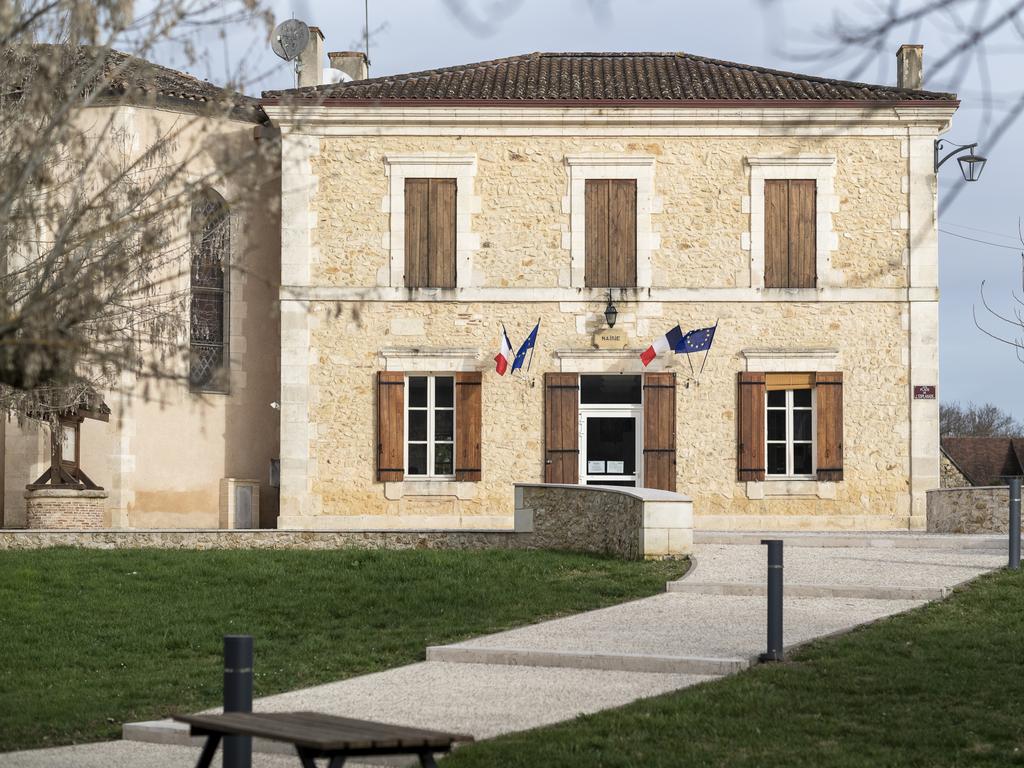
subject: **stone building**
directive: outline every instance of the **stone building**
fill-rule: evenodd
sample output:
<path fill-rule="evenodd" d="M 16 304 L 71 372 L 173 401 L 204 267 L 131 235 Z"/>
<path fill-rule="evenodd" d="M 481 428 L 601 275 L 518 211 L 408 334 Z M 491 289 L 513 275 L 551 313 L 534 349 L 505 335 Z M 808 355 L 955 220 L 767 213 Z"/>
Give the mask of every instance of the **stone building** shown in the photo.
<path fill-rule="evenodd" d="M 939 485 L 938 403 L 913 397 L 914 385 L 935 386 L 939 372 L 935 143 L 959 105 L 954 95 L 921 90 L 921 47 L 899 50 L 897 87 L 836 81 L 679 54 L 533 54 L 469 65 L 264 94 L 263 109 L 281 132 L 281 526 L 304 528 L 494 528 L 510 524 L 513 482 L 610 483 L 674 489 L 693 497 L 698 528 L 921 529 L 925 524 L 925 491 Z M 678 323 L 682 330 L 718 327 L 709 355 L 661 354 L 645 369 L 640 352 Z M 539 333 L 529 370 L 499 377 L 492 362 L 505 328 L 515 348 L 539 321 Z M 618 313 L 613 330 L 605 317 L 610 303 Z"/>
<path fill-rule="evenodd" d="M 926 491 L 939 485 L 938 402 L 914 397 L 914 386 L 934 387 L 938 378 L 938 255 L 934 142 L 946 130 L 959 103 L 954 95 L 923 90 L 920 45 L 899 48 L 897 86 L 845 82 L 674 53 L 542 53 L 369 80 L 359 54 L 331 54 L 343 82 L 317 85 L 324 42 L 316 28 L 302 88 L 264 93 L 259 107 L 280 147 L 280 167 L 265 171 L 275 210 L 238 223 L 238 236 L 274 269 L 274 295 L 230 293 L 232 390 L 213 402 L 183 390 L 166 408 L 143 402 L 107 429 L 112 526 L 216 527 L 225 477 L 258 479 L 261 505 L 274 503 L 266 466 L 279 457 L 281 511 L 265 509 L 260 522 L 284 528 L 350 529 L 509 528 L 514 514 L 513 483 L 614 484 L 674 490 L 692 497 L 697 528 L 923 529 Z M 676 325 L 682 329 L 717 328 L 708 355 L 661 353 L 645 367 L 641 352 Z M 507 330 L 514 351 L 539 322 L 536 346 L 523 369 L 499 376 L 493 359 Z M 183 455 L 175 431 L 209 450 L 209 460 Z M 31 472 L 16 472 L 8 439 L 8 500 Z M 252 141 L 252 123 L 230 128 Z"/>
<path fill-rule="evenodd" d="M 213 300 L 215 321 L 200 330 L 194 322 L 188 330 L 195 363 L 178 371 L 185 381 L 138 381 L 126 374 L 102 396 L 110 410 L 108 421 L 84 420 L 76 441 L 82 467 L 102 490 L 98 518 L 104 528 L 216 528 L 230 523 L 238 500 L 251 525 L 273 526 L 277 516 L 277 490 L 269 483 L 271 462 L 278 457 L 278 412 L 269 406 L 279 397 L 279 326 L 276 308 L 279 269 L 278 164 L 273 146 L 266 152 L 254 152 L 254 129 L 268 122 L 256 99 L 225 91 L 189 75 L 113 52 L 106 60 L 105 90 L 78 117 L 82 130 L 95 135 L 98 147 L 110 141 L 129 163 L 160 141 L 166 145 L 168 167 L 184 164 L 189 178 L 212 180 L 184 213 L 180 228 L 185 260 L 167 277 L 173 288 L 188 291 L 190 303 Z M 0 519 L 6 528 L 27 526 L 26 484 L 34 482 L 51 463 L 49 430 L 36 422 L 11 419 L 0 419 Z M 205 219 L 204 236 L 190 242 L 190 218 Z M 38 56 L 54 57 L 53 45 L 34 46 Z M 193 280 L 202 259 L 210 260 L 200 271 L 209 279 Z M 85 67 L 95 65 L 88 49 L 83 49 Z M 70 506 L 72 518 L 84 514 L 78 506 Z M 237 161 L 241 167 L 229 172 L 225 163 Z"/>

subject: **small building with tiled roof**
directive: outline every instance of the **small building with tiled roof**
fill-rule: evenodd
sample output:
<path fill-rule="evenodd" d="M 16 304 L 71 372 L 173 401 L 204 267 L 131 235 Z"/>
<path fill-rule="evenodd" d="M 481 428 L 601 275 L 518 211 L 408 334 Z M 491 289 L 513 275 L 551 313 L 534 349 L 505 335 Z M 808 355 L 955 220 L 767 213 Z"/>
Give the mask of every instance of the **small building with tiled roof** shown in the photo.
<path fill-rule="evenodd" d="M 943 487 L 1006 485 L 1010 478 L 1024 476 L 1024 439 L 1005 437 L 943 437 L 941 440 Z"/>

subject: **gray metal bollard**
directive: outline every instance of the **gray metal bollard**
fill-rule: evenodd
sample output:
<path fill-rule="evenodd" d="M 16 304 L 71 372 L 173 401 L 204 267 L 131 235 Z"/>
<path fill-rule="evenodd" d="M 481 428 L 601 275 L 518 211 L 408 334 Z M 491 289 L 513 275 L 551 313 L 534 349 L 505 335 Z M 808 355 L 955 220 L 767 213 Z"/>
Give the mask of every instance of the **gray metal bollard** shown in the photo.
<path fill-rule="evenodd" d="M 251 712 L 253 693 L 253 638 L 247 635 L 225 635 L 224 640 L 224 712 Z M 223 768 L 252 768 L 252 739 L 248 736 L 227 736 L 223 742 Z"/>
<path fill-rule="evenodd" d="M 1009 480 L 1009 557 L 1008 568 L 1015 570 L 1020 569 L 1021 555 L 1021 477 L 1014 477 Z"/>
<path fill-rule="evenodd" d="M 762 540 L 760 544 L 768 546 L 767 599 L 767 651 L 759 657 L 761 661 L 782 661 L 784 657 L 783 642 L 783 540 Z"/>

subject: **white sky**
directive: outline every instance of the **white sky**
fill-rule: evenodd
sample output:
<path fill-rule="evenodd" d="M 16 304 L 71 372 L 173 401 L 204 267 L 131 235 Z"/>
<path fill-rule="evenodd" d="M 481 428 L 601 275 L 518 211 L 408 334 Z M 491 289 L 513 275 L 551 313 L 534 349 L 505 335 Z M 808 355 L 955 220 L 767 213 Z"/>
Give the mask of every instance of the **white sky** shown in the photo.
<path fill-rule="evenodd" d="M 806 61 L 793 58 L 796 52 L 828 38 L 828 29 L 835 12 L 859 19 L 872 15 L 875 4 L 866 0 L 521 0 L 462 0 L 462 5 L 479 18 L 494 17 L 494 9 L 506 9 L 506 15 L 490 24 L 489 34 L 470 27 L 451 13 L 452 0 L 369 0 L 371 32 L 385 26 L 370 37 L 371 77 L 413 71 L 538 51 L 681 51 L 739 62 L 836 77 L 850 77 L 856 59 Z M 991 401 L 1024 420 L 1024 364 L 1018 362 L 1012 349 L 984 336 L 974 325 L 971 306 L 978 304 L 979 284 L 984 278 L 992 304 L 1011 312 L 1011 288 L 1021 294 L 1020 249 L 992 247 L 942 233 L 940 253 L 941 373 L 939 392 L 942 401 Z M 938 62 L 954 41 L 957 20 L 946 17 L 894 35 L 859 75 L 860 80 L 895 83 L 895 53 L 900 41 L 925 43 L 925 87 L 937 90 L 958 90 L 963 101 L 948 137 L 961 145 L 983 137 L 982 82 L 987 73 L 997 98 L 990 126 L 1002 116 L 998 108 L 1024 89 L 1019 75 L 1024 69 L 1024 40 L 1010 29 L 990 44 L 985 67 L 974 61 L 962 74 L 950 67 L 929 78 L 929 62 Z M 1016 241 L 1018 216 L 1024 216 L 1024 151 L 1024 121 L 1018 122 L 995 147 L 980 146 L 979 152 L 990 158 L 980 182 L 968 186 L 942 215 L 940 227 L 958 234 L 1012 246 Z M 363 0 L 273 0 L 278 21 L 293 16 L 324 30 L 327 51 L 362 48 Z M 244 51 L 252 51 L 254 72 L 269 72 L 253 89 L 290 87 L 293 79 L 288 66 L 276 59 L 252 31 L 230 35 L 228 56 L 211 51 L 210 61 L 236 60 Z M 941 196 L 963 181 L 955 160 L 941 168 Z M 1003 4 L 996 2 L 988 17 L 993 18 Z M 962 76 L 961 88 L 952 87 L 956 76 Z M 916 6 L 921 0 L 904 0 L 904 6 Z"/>

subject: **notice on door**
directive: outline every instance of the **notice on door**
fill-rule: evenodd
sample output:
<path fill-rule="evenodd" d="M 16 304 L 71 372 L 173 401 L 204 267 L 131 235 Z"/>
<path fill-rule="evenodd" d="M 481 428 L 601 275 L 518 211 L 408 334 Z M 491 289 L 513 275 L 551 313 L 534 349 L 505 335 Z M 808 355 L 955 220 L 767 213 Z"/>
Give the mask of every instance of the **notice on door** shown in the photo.
<path fill-rule="evenodd" d="M 623 474 L 625 470 L 624 469 L 624 461 L 607 461 L 607 474 Z"/>
<path fill-rule="evenodd" d="M 588 474 L 601 474 L 605 473 L 605 461 L 588 461 L 587 466 Z"/>

